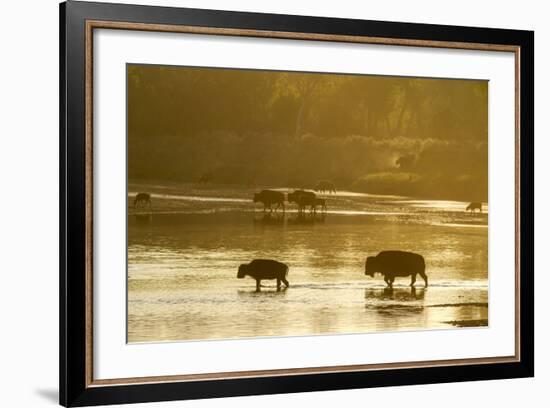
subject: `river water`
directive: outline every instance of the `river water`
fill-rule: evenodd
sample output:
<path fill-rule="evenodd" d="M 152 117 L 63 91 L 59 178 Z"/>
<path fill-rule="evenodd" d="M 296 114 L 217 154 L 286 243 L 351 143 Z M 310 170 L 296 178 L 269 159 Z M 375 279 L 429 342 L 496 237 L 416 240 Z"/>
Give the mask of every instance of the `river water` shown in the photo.
<path fill-rule="evenodd" d="M 261 205 L 252 203 L 251 196 L 260 189 L 214 186 L 129 184 L 128 200 L 130 204 L 137 191 L 149 191 L 152 196 L 152 208 L 128 209 L 128 342 L 150 342 L 238 338 L 264 336 L 288 336 L 488 326 L 488 218 L 486 204 L 483 213 L 470 214 L 464 211 L 468 203 L 448 201 L 410 199 L 405 197 L 371 195 L 349 192 L 323 195 L 327 200 L 327 212 L 299 217 L 293 205 L 287 205 L 286 212 L 263 213 Z M 419 276 L 414 289 L 409 288 L 410 278 L 397 278 L 393 290 L 388 289 L 380 274 L 372 278 L 364 275 L 365 257 L 392 249 L 416 252 L 424 256 L 430 285 L 427 289 Z M 256 258 L 275 259 L 289 265 L 289 289 L 277 291 L 274 281 L 262 281 L 262 292 L 256 292 L 252 278 L 236 279 L 238 266 Z"/>

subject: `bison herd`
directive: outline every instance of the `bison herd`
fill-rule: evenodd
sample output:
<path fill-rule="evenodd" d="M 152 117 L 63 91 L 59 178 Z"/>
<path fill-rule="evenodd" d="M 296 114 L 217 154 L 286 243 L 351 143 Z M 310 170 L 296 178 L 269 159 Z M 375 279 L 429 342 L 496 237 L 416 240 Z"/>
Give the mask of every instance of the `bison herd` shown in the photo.
<path fill-rule="evenodd" d="M 276 211 L 281 208 L 284 213 L 285 209 L 285 201 L 289 203 L 293 203 L 297 205 L 299 214 L 303 214 L 308 209 L 310 213 L 316 213 L 318 209 L 324 212 L 326 211 L 326 199 L 317 197 L 315 193 L 311 191 L 301 190 L 296 190 L 285 195 L 283 192 L 272 190 L 262 190 L 261 192 L 254 194 L 253 201 L 255 203 L 262 203 L 264 207 L 264 211 Z"/>
<path fill-rule="evenodd" d="M 285 202 L 297 204 L 299 215 L 304 214 L 308 209 L 310 213 L 316 214 L 318 210 L 326 212 L 327 204 L 326 199 L 318 197 L 315 192 L 301 189 L 297 189 L 290 193 L 286 194 L 282 192 L 274 190 L 262 190 L 261 192 L 254 194 L 253 203 L 262 203 L 264 212 L 269 210 L 271 212 L 281 209 L 285 212 Z M 315 191 L 322 194 L 329 193 L 336 193 L 336 186 L 331 181 L 321 180 L 315 187 Z"/>
<path fill-rule="evenodd" d="M 428 278 L 425 272 L 425 262 L 424 257 L 416 253 L 401 251 L 382 251 L 378 255 L 367 257 L 365 264 L 365 275 L 374 277 L 375 273 L 380 273 L 389 288 L 393 288 L 393 283 L 396 277 L 404 277 L 411 276 L 411 281 L 410 286 L 413 287 L 416 281 L 416 276 L 419 275 L 424 281 L 426 288 L 428 285 Z M 256 281 L 256 290 L 260 292 L 261 280 L 277 280 L 277 290 L 279 290 L 283 282 L 286 287 L 290 287 L 287 278 L 289 267 L 285 264 L 278 261 L 267 259 L 256 259 L 247 264 L 241 264 L 238 269 L 237 278 L 242 279 L 248 276 L 252 278 Z"/>

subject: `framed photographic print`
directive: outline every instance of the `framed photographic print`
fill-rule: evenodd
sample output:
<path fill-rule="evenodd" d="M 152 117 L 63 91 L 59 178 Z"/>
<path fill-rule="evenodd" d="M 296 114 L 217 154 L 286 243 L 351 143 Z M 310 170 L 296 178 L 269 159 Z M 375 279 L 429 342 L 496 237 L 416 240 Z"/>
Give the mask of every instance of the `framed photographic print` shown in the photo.
<path fill-rule="evenodd" d="M 525 31 L 67 1 L 60 6 L 60 205 L 60 404 L 78 406 L 522 377 L 534 376 L 533 278 L 533 155 L 534 33 Z"/>

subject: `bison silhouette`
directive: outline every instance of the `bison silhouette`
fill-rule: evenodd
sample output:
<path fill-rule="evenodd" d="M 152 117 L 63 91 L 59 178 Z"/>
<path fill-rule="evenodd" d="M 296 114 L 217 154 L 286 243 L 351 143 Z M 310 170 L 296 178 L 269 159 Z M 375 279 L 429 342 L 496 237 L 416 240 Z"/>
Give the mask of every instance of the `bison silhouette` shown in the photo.
<path fill-rule="evenodd" d="M 305 207 L 310 206 L 310 211 L 314 211 L 317 204 L 316 201 L 316 197 L 315 193 L 308 191 L 300 190 L 296 190 L 293 192 L 288 194 L 288 202 L 293 202 L 297 204 L 299 213 L 304 213 Z"/>
<path fill-rule="evenodd" d="M 276 191 L 270 190 L 263 190 L 259 193 L 255 193 L 253 198 L 253 202 L 255 203 L 259 202 L 263 203 L 264 207 L 264 213 L 268 208 L 270 211 L 273 211 L 272 205 L 276 204 L 277 206 L 275 209 L 275 211 L 282 206 L 283 212 L 285 211 L 285 197 L 284 193 Z"/>
<path fill-rule="evenodd" d="M 319 192 L 324 194 L 325 192 L 332 193 L 336 193 L 336 188 L 333 182 L 322 180 L 320 181 L 319 181 L 315 188 L 315 190 Z"/>
<path fill-rule="evenodd" d="M 147 205 L 150 209 L 152 205 L 151 201 L 151 197 L 149 193 L 147 193 L 139 192 L 135 197 L 133 205 L 134 208 L 138 208 L 138 206 L 142 207 Z"/>
<path fill-rule="evenodd" d="M 314 214 L 317 210 L 317 207 L 320 207 L 323 212 L 326 212 L 326 199 L 322 198 L 315 198 L 314 205 Z"/>
<path fill-rule="evenodd" d="M 410 252 L 400 251 L 382 251 L 376 256 L 371 256 L 367 257 L 365 265 L 365 274 L 373 278 L 375 273 L 380 273 L 384 276 L 384 280 L 391 289 L 396 276 L 401 277 L 411 276 L 411 282 L 410 286 L 413 286 L 416 281 L 416 275 L 419 274 L 424 280 L 426 288 L 428 285 L 428 278 L 425 272 L 425 260 L 421 255 Z"/>
<path fill-rule="evenodd" d="M 480 202 L 472 202 L 466 207 L 466 211 L 469 211 L 473 212 L 477 209 L 479 209 L 480 212 L 482 212 L 482 203 Z"/>
<path fill-rule="evenodd" d="M 286 278 L 289 267 L 285 264 L 274 260 L 264 259 L 256 259 L 247 264 L 241 264 L 238 269 L 237 278 L 242 279 L 246 276 L 249 276 L 256 280 L 256 290 L 260 292 L 261 280 L 266 280 L 277 279 L 277 289 L 280 289 L 281 283 L 282 281 L 286 287 L 289 287 L 289 283 Z"/>

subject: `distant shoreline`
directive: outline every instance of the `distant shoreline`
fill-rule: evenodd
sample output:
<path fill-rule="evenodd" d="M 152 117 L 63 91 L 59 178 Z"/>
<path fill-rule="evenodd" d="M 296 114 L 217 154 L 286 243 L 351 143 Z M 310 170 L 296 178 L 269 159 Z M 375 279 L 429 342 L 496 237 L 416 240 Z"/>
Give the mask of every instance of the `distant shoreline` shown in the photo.
<path fill-rule="evenodd" d="M 193 186 L 198 189 L 204 190 L 225 188 L 243 190 L 255 190 L 260 191 L 264 189 L 270 189 L 278 191 L 290 191 L 300 189 L 315 191 L 313 186 L 309 187 L 301 186 L 292 186 L 292 187 L 277 185 L 259 185 L 220 183 L 210 183 L 202 184 L 196 181 L 153 180 L 139 179 L 128 179 L 127 183 L 128 187 L 132 185 L 141 186 L 147 186 L 153 188 L 159 188 L 178 189 L 184 186 Z M 355 194 L 363 194 L 369 196 L 377 197 L 400 198 L 404 199 L 419 200 L 454 201 L 468 203 L 474 201 L 480 201 L 486 206 L 488 202 L 487 198 L 482 199 L 475 197 L 466 199 L 465 197 L 448 197 L 444 196 L 438 197 L 419 195 L 402 195 L 395 192 L 387 193 L 383 192 L 360 190 L 355 189 L 351 186 L 347 186 L 339 190 L 337 185 L 337 191 L 343 191 Z"/>

